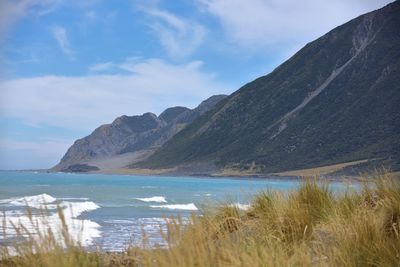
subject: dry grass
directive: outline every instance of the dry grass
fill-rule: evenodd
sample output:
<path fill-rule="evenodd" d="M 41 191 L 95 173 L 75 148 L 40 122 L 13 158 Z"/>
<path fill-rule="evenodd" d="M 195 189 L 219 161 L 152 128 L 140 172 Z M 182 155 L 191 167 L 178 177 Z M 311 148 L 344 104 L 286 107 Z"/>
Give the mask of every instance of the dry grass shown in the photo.
<path fill-rule="evenodd" d="M 277 173 L 274 174 L 281 176 L 303 176 L 301 177 L 308 176 L 312 176 L 316 174 L 321 175 L 327 175 L 341 170 L 346 167 L 353 166 L 359 164 L 368 162 L 368 160 L 358 160 L 360 161 L 355 161 L 337 164 L 324 166 L 320 167 L 305 169 L 289 171 Z"/>
<path fill-rule="evenodd" d="M 30 239 L 27 243 L 14 246 L 20 256 L 12 257 L 4 253 L 0 266 L 178 266 L 335 266 L 400 266 L 400 180 L 387 174 L 374 176 L 373 182 L 365 182 L 359 191 L 349 190 L 340 194 L 332 194 L 328 184 L 314 179 L 305 179 L 297 190 L 285 194 L 271 191 L 262 193 L 255 197 L 250 208 L 244 211 L 228 204 L 220 207 L 206 209 L 201 216 L 193 215 L 188 223 L 183 226 L 179 218 L 168 223 L 168 231 L 162 235 L 168 244 L 168 248 L 146 248 L 132 247 L 121 253 L 87 252 L 69 239 L 65 224 L 64 247 L 54 240 L 54 236 L 50 233 L 44 235 L 42 240 Z"/>
<path fill-rule="evenodd" d="M 103 170 L 98 173 L 102 173 L 116 174 L 129 175 L 158 175 L 165 174 L 171 172 L 176 171 L 176 168 L 164 169 L 152 169 L 134 168 L 118 168 L 120 169 Z"/>
<path fill-rule="evenodd" d="M 309 177 L 317 175 L 320 176 L 326 176 L 338 171 L 343 170 L 344 168 L 368 162 L 368 160 L 361 160 L 357 161 L 354 161 L 343 163 L 323 166 L 319 167 L 280 172 L 276 173 L 272 173 L 269 175 L 274 175 L 284 177 Z M 214 176 L 219 177 L 230 177 L 234 176 L 241 177 L 249 177 L 247 176 L 262 177 L 267 175 L 261 171 L 260 168 L 254 165 L 247 170 L 242 170 L 233 166 L 227 167 L 221 171 L 213 174 Z M 358 177 L 351 177 L 356 179 Z"/>

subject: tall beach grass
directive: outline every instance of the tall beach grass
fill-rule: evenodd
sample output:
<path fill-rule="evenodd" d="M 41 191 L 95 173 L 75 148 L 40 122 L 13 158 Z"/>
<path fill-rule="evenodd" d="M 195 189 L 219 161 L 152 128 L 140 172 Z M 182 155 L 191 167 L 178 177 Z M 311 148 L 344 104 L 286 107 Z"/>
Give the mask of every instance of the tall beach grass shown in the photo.
<path fill-rule="evenodd" d="M 7 249 L 3 247 L 0 266 L 171 266 L 325 266 L 400 266 L 400 179 L 384 173 L 363 182 L 360 190 L 349 189 L 340 193 L 333 193 L 328 183 L 318 179 L 304 179 L 298 189 L 290 192 L 266 191 L 255 196 L 249 208 L 244 210 L 228 203 L 222 206 L 205 208 L 200 215 L 193 214 L 189 220 L 184 223 L 178 218 L 168 220 L 166 232 L 159 231 L 167 246 L 149 247 L 146 243 L 145 232 L 142 246 L 130 247 L 119 253 L 108 253 L 100 250 L 87 251 L 69 236 L 67 224 L 62 224 L 62 235 L 56 235 L 50 230 L 37 236 L 27 232 L 22 226 L 14 225 L 20 235 L 25 237 L 25 241 L 16 243 Z M 60 209 L 59 216 L 63 221 L 63 215 Z"/>

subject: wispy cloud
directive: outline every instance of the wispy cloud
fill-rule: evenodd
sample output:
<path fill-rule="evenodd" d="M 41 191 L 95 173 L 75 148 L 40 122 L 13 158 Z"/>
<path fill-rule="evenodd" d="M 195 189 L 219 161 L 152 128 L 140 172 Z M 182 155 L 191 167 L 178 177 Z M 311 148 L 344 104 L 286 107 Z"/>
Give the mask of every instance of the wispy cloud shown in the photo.
<path fill-rule="evenodd" d="M 259 50 L 263 49 L 267 46 L 275 46 L 282 50 L 282 45 L 298 48 L 299 45 L 303 45 L 307 42 L 323 34 L 333 28 L 361 14 L 382 6 L 386 3 L 392 2 L 392 0 L 384 0 L 380 1 L 370 0 L 343 0 L 331 1 L 309 0 L 300 1 L 284 0 L 248 0 L 244 1 L 240 0 L 200 0 L 200 6 L 208 12 L 216 17 L 221 23 L 231 43 L 248 48 Z"/>
<path fill-rule="evenodd" d="M 147 24 L 153 31 L 159 39 L 161 44 L 171 57 L 182 58 L 192 54 L 202 43 L 206 34 L 206 29 L 200 24 L 194 21 L 177 16 L 169 12 L 151 7 L 153 8 L 144 8 L 140 9 L 151 18 Z"/>
<path fill-rule="evenodd" d="M 106 62 L 104 63 L 100 63 L 89 66 L 89 71 L 92 72 L 103 72 L 108 71 L 114 68 L 115 68 L 115 64 L 112 62 Z"/>
<path fill-rule="evenodd" d="M 70 43 L 68 38 L 66 29 L 64 27 L 58 26 L 54 26 L 52 29 L 52 33 L 59 46 L 63 53 L 72 59 L 73 59 L 76 52 L 71 48 Z"/>
<path fill-rule="evenodd" d="M 30 12 L 40 15 L 46 14 L 54 10 L 62 1 L 60 0 L 0 0 L 0 41 L 4 40 L 6 35 L 14 24 L 20 20 Z"/>
<path fill-rule="evenodd" d="M 92 130 L 100 124 L 110 122 L 116 117 L 124 114 L 129 115 L 139 114 L 149 111 L 157 113 L 168 107 L 176 105 L 186 105 L 192 108 L 202 100 L 214 94 L 231 92 L 231 88 L 225 84 L 217 83 L 215 75 L 203 71 L 201 62 L 195 61 L 184 64 L 170 64 L 160 59 L 130 59 L 123 62 L 111 63 L 125 69 L 125 75 L 104 75 L 96 74 L 76 77 L 48 76 L 0 81 L 0 116 L 18 119 L 33 125 L 47 125 L 79 130 Z M 105 63 L 102 67 L 97 65 L 97 69 L 110 65 Z"/>

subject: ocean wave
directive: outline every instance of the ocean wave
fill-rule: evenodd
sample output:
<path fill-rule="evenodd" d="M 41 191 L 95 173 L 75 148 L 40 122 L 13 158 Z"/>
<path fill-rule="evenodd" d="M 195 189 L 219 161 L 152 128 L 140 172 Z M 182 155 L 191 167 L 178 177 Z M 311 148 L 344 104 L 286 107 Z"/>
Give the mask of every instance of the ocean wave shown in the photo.
<path fill-rule="evenodd" d="M 113 219 L 115 220 L 105 220 L 104 223 L 115 224 L 130 224 L 135 223 L 131 220 L 117 219 Z"/>
<path fill-rule="evenodd" d="M 194 203 L 191 203 L 187 204 L 177 204 L 159 205 L 152 205 L 149 207 L 154 208 L 168 209 L 173 210 L 194 210 L 192 211 L 198 210 Z"/>
<path fill-rule="evenodd" d="M 135 199 L 145 202 L 154 202 L 163 203 L 167 203 L 166 199 L 164 198 L 166 197 L 160 196 L 152 196 L 154 197 L 144 198 L 135 198 Z"/>
<path fill-rule="evenodd" d="M 97 205 L 97 204 L 91 201 L 79 202 L 74 202 L 62 201 L 59 205 L 63 210 L 64 214 L 67 214 L 70 218 L 75 218 L 79 216 L 84 212 L 87 212 L 95 210 L 101 207 Z"/>
<path fill-rule="evenodd" d="M 115 224 L 135 224 L 140 228 L 143 226 L 153 225 L 157 225 L 165 223 L 169 221 L 171 219 L 160 217 L 149 217 L 147 218 L 137 218 L 121 219 L 117 219 L 107 220 L 103 221 L 106 223 Z"/>
<path fill-rule="evenodd" d="M 208 197 L 212 196 L 212 194 L 210 193 L 205 193 L 201 194 L 195 193 L 197 194 L 192 195 L 198 197 L 203 197 L 201 196 L 205 197 L 203 196 Z"/>
<path fill-rule="evenodd" d="M 13 206 L 27 206 L 35 208 L 40 208 L 45 206 L 56 201 L 56 198 L 44 193 L 44 194 L 37 195 L 31 196 L 26 196 L 19 198 L 13 198 L 0 200 L 0 204 L 5 204 Z"/>
<path fill-rule="evenodd" d="M 136 246 L 141 246 L 143 243 L 143 231 L 145 231 L 146 243 L 152 246 L 166 246 L 167 244 L 160 232 L 167 233 L 167 222 L 171 219 L 156 217 L 147 217 L 145 218 L 131 218 L 120 220 L 121 219 L 108 220 L 104 223 L 112 223 L 113 227 L 100 238 L 101 246 L 105 251 L 116 251 L 120 252 L 126 250 L 127 245 Z"/>
<path fill-rule="evenodd" d="M 22 210 L 9 210 L 2 212 L 4 216 L 5 215 L 6 218 L 12 216 L 18 216 L 26 214 L 26 212 Z"/>
<path fill-rule="evenodd" d="M 5 223 L 0 224 L 0 229 L 9 237 L 16 236 L 17 232 L 14 226 L 21 229 L 26 229 L 27 233 L 38 233 L 47 234 L 49 229 L 55 234 L 55 240 L 63 240 L 62 235 L 62 227 L 63 223 L 58 213 L 55 209 L 59 207 L 62 209 L 64 217 L 63 219 L 68 226 L 68 230 L 70 235 L 75 241 L 81 243 L 84 247 L 93 244 L 93 239 L 100 236 L 100 225 L 90 220 L 77 219 L 82 213 L 94 210 L 100 208 L 97 204 L 91 201 L 77 202 L 62 201 L 60 202 L 55 198 L 47 194 L 41 194 L 39 195 L 0 200 L 0 204 L 11 206 L 15 206 L 19 209 L 24 206 L 40 209 L 45 209 L 49 212 L 49 216 L 45 216 L 40 212 L 33 212 L 31 216 L 27 216 L 26 213 L 19 210 L 14 210 L 8 211 L 4 214 L 0 214 L 0 221 Z M 6 236 L 0 236 L 0 240 Z"/>
<path fill-rule="evenodd" d="M 61 198 L 57 198 L 60 200 L 89 200 L 89 198 L 85 197 L 65 197 Z"/>

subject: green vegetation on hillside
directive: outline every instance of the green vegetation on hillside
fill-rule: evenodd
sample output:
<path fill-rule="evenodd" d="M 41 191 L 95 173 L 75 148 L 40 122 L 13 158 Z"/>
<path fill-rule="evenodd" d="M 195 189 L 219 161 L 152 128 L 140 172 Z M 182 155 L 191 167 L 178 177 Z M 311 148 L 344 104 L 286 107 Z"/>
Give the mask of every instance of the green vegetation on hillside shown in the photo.
<path fill-rule="evenodd" d="M 230 204 L 203 210 L 202 216 L 193 215 L 189 222 L 182 224 L 180 219 L 168 221 L 168 232 L 162 234 L 168 245 L 164 247 L 149 248 L 144 241 L 143 247 L 132 247 L 121 253 L 87 252 L 72 242 L 68 234 L 68 225 L 63 225 L 63 239 L 66 246 L 62 247 L 51 232 L 39 237 L 31 236 L 26 243 L 16 244 L 13 248 L 20 256 L 10 256 L 5 250 L 1 255 L 0 266 L 41 266 L 45 267 L 94 266 L 172 266 L 176 267 L 205 266 L 358 266 L 399 266 L 400 260 L 400 179 L 381 175 L 369 182 L 365 182 L 361 190 L 350 190 L 337 194 L 332 193 L 328 184 L 314 179 L 304 180 L 299 188 L 291 192 L 283 193 L 269 191 L 256 195 L 248 210 L 241 210 Z"/>
<path fill-rule="evenodd" d="M 202 162 L 210 162 L 221 168 L 228 167 L 243 170 L 255 165 L 260 172 L 274 172 L 313 167 L 358 160 L 371 159 L 377 160 L 393 169 L 400 169 L 400 2 L 396 1 L 383 8 L 359 17 L 333 30 L 315 41 L 308 44 L 291 58 L 269 74 L 247 84 L 176 135 L 151 157 L 146 161 L 135 166 L 145 168 L 166 168 Z"/>

